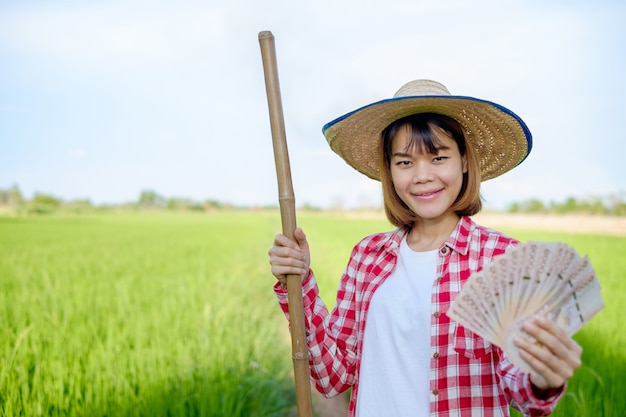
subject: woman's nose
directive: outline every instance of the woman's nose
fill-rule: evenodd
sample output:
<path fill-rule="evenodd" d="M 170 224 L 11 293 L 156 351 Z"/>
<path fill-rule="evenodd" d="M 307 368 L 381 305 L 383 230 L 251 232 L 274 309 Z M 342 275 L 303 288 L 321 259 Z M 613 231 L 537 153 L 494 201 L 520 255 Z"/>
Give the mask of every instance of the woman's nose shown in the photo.
<path fill-rule="evenodd" d="M 432 171 L 428 165 L 424 163 L 416 163 L 414 167 L 413 178 L 413 183 L 419 183 L 431 181 L 433 177 Z"/>

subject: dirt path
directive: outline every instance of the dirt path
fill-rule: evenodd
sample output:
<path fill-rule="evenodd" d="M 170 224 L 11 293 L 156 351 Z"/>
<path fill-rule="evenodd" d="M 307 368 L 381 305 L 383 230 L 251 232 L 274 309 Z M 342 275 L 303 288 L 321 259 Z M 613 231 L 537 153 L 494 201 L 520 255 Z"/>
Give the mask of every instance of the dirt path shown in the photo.
<path fill-rule="evenodd" d="M 495 211 L 483 211 L 476 215 L 472 216 L 475 221 L 482 225 L 497 229 L 506 227 L 529 230 L 541 230 L 562 231 L 576 233 L 594 233 L 626 236 L 626 217 L 596 215 L 571 215 L 529 214 L 521 213 L 517 214 Z M 334 214 L 340 216 L 385 219 L 383 211 L 357 211 L 347 212 L 338 212 Z"/>
<path fill-rule="evenodd" d="M 497 229 L 505 227 L 512 228 L 517 228 L 527 230 L 540 230 L 563 231 L 575 233 L 594 233 L 626 236 L 626 217 L 600 216 L 564 215 L 522 214 L 513 214 L 498 212 L 482 212 L 472 217 L 476 222 L 482 225 Z"/>

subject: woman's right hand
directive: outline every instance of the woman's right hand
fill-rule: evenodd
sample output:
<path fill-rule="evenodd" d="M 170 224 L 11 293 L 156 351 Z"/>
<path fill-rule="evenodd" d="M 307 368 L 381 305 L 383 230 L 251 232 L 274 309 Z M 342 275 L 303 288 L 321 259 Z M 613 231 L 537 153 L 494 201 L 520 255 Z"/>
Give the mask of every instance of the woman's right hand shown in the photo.
<path fill-rule="evenodd" d="M 310 266 L 310 253 L 308 244 L 305 234 L 301 228 L 297 228 L 294 232 L 295 242 L 282 234 L 277 235 L 274 240 L 274 244 L 268 252 L 270 259 L 271 269 L 272 273 L 282 284 L 286 284 L 286 275 L 299 275 L 303 281 L 308 275 Z"/>

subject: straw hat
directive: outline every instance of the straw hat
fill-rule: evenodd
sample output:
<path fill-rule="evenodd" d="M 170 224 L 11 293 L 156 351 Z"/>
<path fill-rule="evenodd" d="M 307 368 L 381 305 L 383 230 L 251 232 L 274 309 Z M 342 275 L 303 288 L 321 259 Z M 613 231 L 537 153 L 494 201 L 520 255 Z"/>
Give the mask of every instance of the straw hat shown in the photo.
<path fill-rule="evenodd" d="M 373 179 L 380 180 L 379 163 L 379 151 L 382 131 L 392 122 L 409 115 L 421 113 L 437 113 L 451 117 L 460 123 L 475 151 L 481 172 L 483 181 L 496 177 L 510 170 L 522 162 L 528 155 L 532 147 L 531 133 L 521 118 L 506 108 L 491 102 L 471 97 L 451 95 L 445 86 L 433 80 L 414 80 L 401 87 L 393 98 L 379 101 L 360 108 L 330 122 L 323 127 L 323 133 L 332 149 L 350 165 L 358 171 Z"/>

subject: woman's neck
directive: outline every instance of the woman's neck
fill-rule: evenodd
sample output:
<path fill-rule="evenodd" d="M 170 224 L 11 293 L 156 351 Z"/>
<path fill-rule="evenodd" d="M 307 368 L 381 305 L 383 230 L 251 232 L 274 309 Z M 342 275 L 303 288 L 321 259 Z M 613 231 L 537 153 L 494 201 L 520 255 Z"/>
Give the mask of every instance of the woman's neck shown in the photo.
<path fill-rule="evenodd" d="M 447 239 L 455 228 L 460 218 L 458 215 L 455 214 L 435 220 L 421 219 L 415 222 L 407 237 L 407 244 L 415 251 L 422 252 L 439 249 Z"/>

